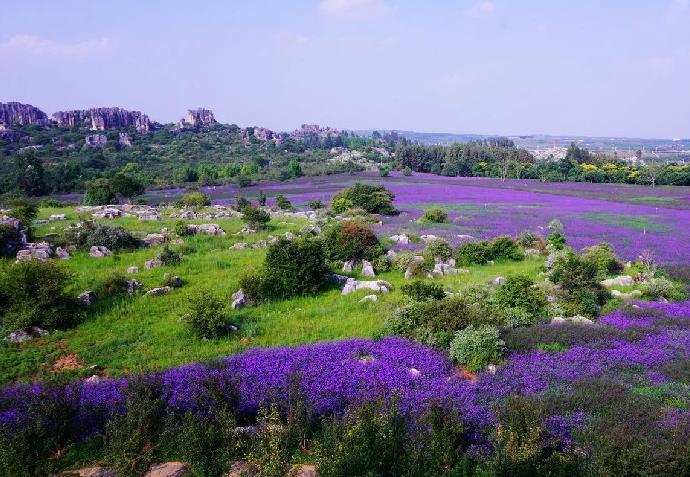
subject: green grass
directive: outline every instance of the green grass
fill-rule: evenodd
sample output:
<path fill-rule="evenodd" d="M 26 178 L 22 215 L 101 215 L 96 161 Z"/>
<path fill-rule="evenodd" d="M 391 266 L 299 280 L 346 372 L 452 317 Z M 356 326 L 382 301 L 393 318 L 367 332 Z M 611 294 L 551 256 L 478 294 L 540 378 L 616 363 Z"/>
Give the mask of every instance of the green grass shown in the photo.
<path fill-rule="evenodd" d="M 402 299 L 399 288 L 405 281 L 400 272 L 381 273 L 380 278 L 392 282 L 395 290 L 374 303 L 359 303 L 364 291 L 341 297 L 339 289 L 328 290 L 318 295 L 294 298 L 228 312 L 230 320 L 240 325 L 240 333 L 214 340 L 204 340 L 194 337 L 180 318 L 185 313 L 188 296 L 200 290 L 208 290 L 222 298 L 230 306 L 232 293 L 239 289 L 239 279 L 244 273 L 261 265 L 265 254 L 263 249 L 229 250 L 232 243 L 251 242 L 288 231 L 297 231 L 305 222 L 292 218 L 274 220 L 272 229 L 248 236 L 234 236 L 244 224 L 238 219 L 221 219 L 212 221 L 221 225 L 228 234 L 224 237 L 193 236 L 185 239 L 185 245 L 170 248 L 189 251 L 178 266 L 144 270 L 144 262 L 158 255 L 161 246 L 140 249 L 100 259 L 90 258 L 87 252 L 79 251 L 63 264 L 75 275 L 71 290 L 75 295 L 85 290 L 95 290 L 106 277 L 115 272 L 124 273 L 129 266 L 138 266 L 141 272 L 133 276 L 147 288 L 162 286 L 164 273 L 179 275 L 185 280 L 185 285 L 165 296 L 155 297 L 135 296 L 100 300 L 88 310 L 87 319 L 74 329 L 52 333 L 49 337 L 16 345 L 6 343 L 0 346 L 0 384 L 55 376 L 50 369 L 57 357 L 75 353 L 85 369 L 58 373 L 70 376 L 93 373 L 87 367 L 96 366 L 112 377 L 146 370 L 166 368 L 190 362 L 210 359 L 238 352 L 248 348 L 295 344 L 352 337 L 371 337 L 381 330 L 385 318 Z M 485 283 L 500 275 L 515 273 L 537 274 L 543 260 L 539 258 L 522 261 L 472 267 L 470 273 L 437 279 L 449 290 L 456 291 L 468 284 Z M 175 218 L 153 223 L 133 218 L 121 218 L 106 222 L 135 231 L 156 232 L 163 227 L 173 228 Z M 67 224 L 58 222 L 39 226 L 36 231 L 37 241 L 44 234 L 61 230 Z M 41 212 L 41 216 L 64 212 L 52 209 Z M 73 211 L 64 210 L 68 217 L 75 218 Z M 285 220 L 297 225 L 278 225 Z"/>
<path fill-rule="evenodd" d="M 656 217 L 641 215 L 619 215 L 600 213 L 588 213 L 584 215 L 586 219 L 597 222 L 600 222 L 612 225 L 624 227 L 635 230 L 645 230 L 659 232 L 663 232 L 668 230 L 667 225 L 654 221 Z"/>

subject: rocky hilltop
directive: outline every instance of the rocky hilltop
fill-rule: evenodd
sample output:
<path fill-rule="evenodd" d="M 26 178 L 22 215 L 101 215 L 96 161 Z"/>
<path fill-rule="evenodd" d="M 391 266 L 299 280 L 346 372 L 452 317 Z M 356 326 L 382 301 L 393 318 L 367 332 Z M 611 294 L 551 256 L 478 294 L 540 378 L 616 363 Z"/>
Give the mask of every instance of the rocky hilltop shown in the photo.
<path fill-rule="evenodd" d="M 59 111 L 52 115 L 54 121 L 61 127 L 73 127 L 78 126 L 88 127 L 92 130 L 103 130 L 134 127 L 138 132 L 148 132 L 151 126 L 148 116 L 139 111 L 130 111 L 117 107 L 110 108 L 93 108 L 85 110 Z"/>
<path fill-rule="evenodd" d="M 178 123 L 178 129 L 198 128 L 203 127 L 209 127 L 215 124 L 216 122 L 213 112 L 211 110 L 202 108 L 188 110 L 187 118 L 182 118 Z"/>
<path fill-rule="evenodd" d="M 336 137 L 341 133 L 338 129 L 327 127 L 323 128 L 316 124 L 303 124 L 300 128 L 295 130 L 290 136 L 297 138 L 316 137 L 322 138 Z"/>
<path fill-rule="evenodd" d="M 51 124 L 47 114 L 32 105 L 15 102 L 9 102 L 7 103 L 0 103 L 0 125 L 7 127 L 17 124 L 24 126 L 29 125 L 45 126 Z"/>

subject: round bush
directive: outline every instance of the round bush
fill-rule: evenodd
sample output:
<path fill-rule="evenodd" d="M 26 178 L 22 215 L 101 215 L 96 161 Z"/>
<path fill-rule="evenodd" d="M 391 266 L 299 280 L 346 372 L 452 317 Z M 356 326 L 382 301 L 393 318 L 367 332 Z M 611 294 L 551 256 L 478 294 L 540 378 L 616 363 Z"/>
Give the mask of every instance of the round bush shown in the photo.
<path fill-rule="evenodd" d="M 457 363 L 466 367 L 471 371 L 479 371 L 486 365 L 490 363 L 495 363 L 501 361 L 504 345 L 497 328 L 489 325 L 477 326 L 470 325 L 466 328 L 456 333 L 450 345 L 450 355 Z"/>
<path fill-rule="evenodd" d="M 338 224 L 328 229 L 325 234 L 325 240 L 326 256 L 329 261 L 337 261 L 360 260 L 364 259 L 368 260 L 372 260 L 383 253 L 383 248 L 373 231 L 367 226 L 356 222 L 349 221 L 347 222 Z"/>
<path fill-rule="evenodd" d="M 81 233 L 83 234 L 81 239 L 85 247 L 89 248 L 93 246 L 103 246 L 113 251 L 118 250 L 135 248 L 139 245 L 139 241 L 132 236 L 127 230 L 120 226 L 115 227 L 101 224 L 90 225 L 86 224 L 82 229 Z"/>
<path fill-rule="evenodd" d="M 426 244 L 424 253 L 432 258 L 438 258 L 442 260 L 446 260 L 452 257 L 453 251 L 451 247 L 446 240 L 441 238 L 437 238 Z"/>
<path fill-rule="evenodd" d="M 443 286 L 437 283 L 428 282 L 420 280 L 416 280 L 402 285 L 401 290 L 404 295 L 415 301 L 438 300 L 445 298 L 445 291 L 443 290 Z"/>
<path fill-rule="evenodd" d="M 446 223 L 448 220 L 448 215 L 447 211 L 439 207 L 431 207 L 433 208 L 425 209 L 422 218 L 422 222 L 433 223 Z"/>
<path fill-rule="evenodd" d="M 242 208 L 243 215 L 242 219 L 249 227 L 257 229 L 262 228 L 271 220 L 270 214 L 267 212 L 254 206 L 249 205 Z"/>
<path fill-rule="evenodd" d="M 471 242 L 461 245 L 456 252 L 456 259 L 458 264 L 467 266 L 468 265 L 481 265 L 485 264 L 490 260 L 492 260 L 492 249 L 489 243 L 485 241 L 479 241 L 477 242 Z"/>
<path fill-rule="evenodd" d="M 325 263 L 325 257 L 323 245 L 319 239 L 302 238 L 297 240 L 281 239 L 269 247 L 264 264 L 264 289 L 269 298 L 282 298 L 313 293 L 317 292 L 324 284 L 328 270 Z"/>
<path fill-rule="evenodd" d="M 347 208 L 357 207 L 362 208 L 369 213 L 374 213 L 388 215 L 393 215 L 397 212 L 393 206 L 394 195 L 383 187 L 369 184 L 356 183 L 355 185 L 336 194 L 333 198 L 334 209 L 336 213 L 340 213 L 335 206 L 336 202 L 340 199 L 347 199 L 352 205 Z"/>
<path fill-rule="evenodd" d="M 189 311 L 182 319 L 188 323 L 193 333 L 200 338 L 212 339 L 224 334 L 227 330 L 227 325 L 223 302 L 209 291 L 201 291 L 190 297 L 188 305 Z"/>
<path fill-rule="evenodd" d="M 516 308 L 521 309 L 530 314 L 536 317 L 543 315 L 546 305 L 546 301 L 542 292 L 538 289 L 534 287 L 535 283 L 532 279 L 524 275 L 509 275 L 505 280 L 504 284 L 499 287 L 495 293 L 495 299 L 497 304 L 505 309 Z"/>
<path fill-rule="evenodd" d="M 491 260 L 504 259 L 518 261 L 524 259 L 524 256 L 520 249 L 519 245 L 509 236 L 501 236 L 494 239 L 491 243 Z"/>
<path fill-rule="evenodd" d="M 210 204 L 210 199 L 207 195 L 197 191 L 195 192 L 190 192 L 183 195 L 178 202 L 178 206 L 185 207 L 199 208 L 211 205 Z"/>

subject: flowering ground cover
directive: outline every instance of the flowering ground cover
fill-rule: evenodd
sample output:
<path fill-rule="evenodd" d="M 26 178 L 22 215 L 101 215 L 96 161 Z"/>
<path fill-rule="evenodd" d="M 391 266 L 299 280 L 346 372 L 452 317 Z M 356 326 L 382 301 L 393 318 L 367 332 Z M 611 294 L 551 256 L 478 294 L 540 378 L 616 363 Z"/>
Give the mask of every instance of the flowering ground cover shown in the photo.
<path fill-rule="evenodd" d="M 442 402 L 455 408 L 474 437 L 475 444 L 490 452 L 489 437 L 497 420 L 496 408 L 505 398 L 518 395 L 557 403 L 545 420 L 564 445 L 571 445 L 573 439 L 597 417 L 592 405 L 618 406 L 607 394 L 614 387 L 626 395 L 641 397 L 646 405 L 653 406 L 657 429 L 690 429 L 690 384 L 686 366 L 690 357 L 690 302 L 671 304 L 642 304 L 615 312 L 590 325 L 578 325 L 560 329 L 558 325 L 540 325 L 543 329 L 530 329 L 530 338 L 561 333 L 561 348 L 545 351 L 541 345 L 533 349 L 509 352 L 504 363 L 494 373 L 482 372 L 472 376 L 458 371 L 443 354 L 415 343 L 394 337 L 376 340 L 355 339 L 298 346 L 250 350 L 210 364 L 192 364 L 149 375 L 144 379 L 158 384 L 166 413 L 208 413 L 223 399 L 236 395 L 239 414 L 250 420 L 261 406 L 285 403 L 296 385 L 318 418 L 341 413 L 350 406 L 361 404 L 378 396 L 397 396 L 403 412 L 418 415 L 432 402 Z M 0 431 L 18 432 L 36 418 L 34 404 L 47 400 L 65 406 L 59 415 L 64 422 L 54 422 L 55 429 L 73 429 L 75 439 L 86 439 L 101 432 L 106 421 L 126 410 L 125 392 L 130 381 L 123 378 L 96 383 L 78 381 L 59 387 L 38 384 L 9 386 L 0 391 Z M 587 386 L 587 399 L 571 398 Z M 586 450 L 589 442 L 578 442 Z"/>
<path fill-rule="evenodd" d="M 217 203 L 228 202 L 239 193 L 252 197 L 261 190 L 271 196 L 282 193 L 295 204 L 305 204 L 310 200 L 320 200 L 326 204 L 336 192 L 358 181 L 369 181 L 383 184 L 396 195 L 395 205 L 403 214 L 393 217 L 382 217 L 383 226 L 375 229 L 381 237 L 405 231 L 418 235 L 431 234 L 446 237 L 453 245 L 464 239 L 457 235 L 470 235 L 477 238 L 490 238 L 502 234 L 516 235 L 523 231 L 543 232 L 546 226 L 553 218 L 563 222 L 570 245 L 578 249 L 605 241 L 611 243 L 620 257 L 627 260 L 637 258 L 643 250 L 650 250 L 659 263 L 687 263 L 690 259 L 690 188 L 680 187 L 656 187 L 578 183 L 543 183 L 532 180 L 502 182 L 496 179 L 476 178 L 451 178 L 422 174 L 406 177 L 396 173 L 384 179 L 370 174 L 304 178 L 292 182 L 260 185 L 238 190 L 229 186 L 205 189 Z M 424 208 L 440 205 L 449 211 L 449 224 L 422 224 L 417 221 Z M 169 191 L 155 198 L 170 200 L 176 196 L 177 191 Z"/>

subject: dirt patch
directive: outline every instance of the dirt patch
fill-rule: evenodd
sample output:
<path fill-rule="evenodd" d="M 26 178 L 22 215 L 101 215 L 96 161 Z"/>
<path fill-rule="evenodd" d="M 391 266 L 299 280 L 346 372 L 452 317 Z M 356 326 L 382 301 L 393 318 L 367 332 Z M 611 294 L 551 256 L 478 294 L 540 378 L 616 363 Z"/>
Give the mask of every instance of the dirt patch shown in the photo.
<path fill-rule="evenodd" d="M 66 370 L 73 370 L 80 369 L 84 366 L 79 362 L 79 357 L 75 354 L 69 354 L 60 357 L 55 361 L 51 367 L 51 372 L 58 372 Z"/>

